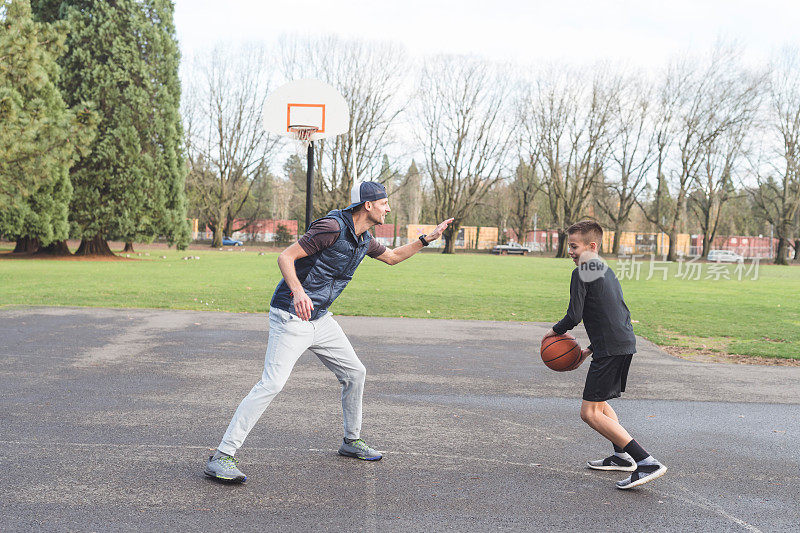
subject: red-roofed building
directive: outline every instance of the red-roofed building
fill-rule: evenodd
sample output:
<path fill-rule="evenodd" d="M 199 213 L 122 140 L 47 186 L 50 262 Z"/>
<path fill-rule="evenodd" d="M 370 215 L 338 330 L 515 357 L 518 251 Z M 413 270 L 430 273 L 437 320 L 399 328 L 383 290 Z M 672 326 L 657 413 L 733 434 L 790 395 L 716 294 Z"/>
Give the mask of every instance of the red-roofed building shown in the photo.
<path fill-rule="evenodd" d="M 777 249 L 778 245 L 778 239 L 762 236 L 716 236 L 709 250 L 731 250 L 746 258 L 771 258 Z M 691 235 L 691 255 L 699 255 L 702 253 L 703 239 L 703 235 Z"/>
<path fill-rule="evenodd" d="M 271 242 L 276 240 L 276 235 L 278 226 L 283 225 L 295 239 L 297 235 L 298 223 L 296 220 L 275 220 L 267 219 L 257 220 L 248 225 L 246 220 L 242 219 L 236 219 L 233 224 L 234 231 L 230 237 L 237 239 L 248 241 Z M 203 233 L 195 231 L 194 239 L 204 239 L 209 240 L 213 238 L 213 233 L 207 225 Z"/>
<path fill-rule="evenodd" d="M 550 234 L 549 238 L 546 230 L 528 231 L 523 241 L 518 238 L 514 229 L 509 228 L 505 230 L 505 234 L 509 241 L 513 241 L 531 248 L 536 251 L 556 250 L 558 241 L 558 232 L 550 230 Z"/>
<path fill-rule="evenodd" d="M 394 238 L 394 231 L 395 227 L 394 224 L 384 224 L 380 225 L 377 225 L 372 228 L 371 232 L 373 236 L 377 241 L 385 246 L 391 246 Z M 402 244 L 399 240 L 403 237 L 398 234 L 398 244 Z"/>
<path fill-rule="evenodd" d="M 238 219 L 234 221 L 233 227 L 238 229 L 234 231 L 232 237 L 238 239 L 249 241 L 269 242 L 275 241 L 278 227 L 282 225 L 292 235 L 297 236 L 298 224 L 297 220 L 275 220 L 267 219 L 257 220 L 246 226 L 246 221 Z"/>

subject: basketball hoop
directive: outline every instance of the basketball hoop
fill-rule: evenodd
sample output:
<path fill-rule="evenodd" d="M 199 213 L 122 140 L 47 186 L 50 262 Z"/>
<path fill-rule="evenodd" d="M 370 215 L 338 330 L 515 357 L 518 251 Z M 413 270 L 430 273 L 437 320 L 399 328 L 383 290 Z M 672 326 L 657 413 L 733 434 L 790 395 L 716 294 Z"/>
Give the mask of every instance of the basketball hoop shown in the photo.
<path fill-rule="evenodd" d="M 301 125 L 289 125 L 287 129 L 291 138 L 299 142 L 297 152 L 300 157 L 304 156 L 308 153 L 308 148 L 311 142 L 311 136 L 318 131 L 319 128 L 315 126 Z"/>
<path fill-rule="evenodd" d="M 288 82 L 268 95 L 264 103 L 263 115 L 265 128 L 268 132 L 298 141 L 295 145 L 298 156 L 302 159 L 304 154 L 307 162 L 306 181 L 306 229 L 312 220 L 314 183 L 314 142 L 348 132 L 350 121 L 349 109 L 346 101 L 336 88 L 320 80 L 310 79 L 301 79 Z"/>

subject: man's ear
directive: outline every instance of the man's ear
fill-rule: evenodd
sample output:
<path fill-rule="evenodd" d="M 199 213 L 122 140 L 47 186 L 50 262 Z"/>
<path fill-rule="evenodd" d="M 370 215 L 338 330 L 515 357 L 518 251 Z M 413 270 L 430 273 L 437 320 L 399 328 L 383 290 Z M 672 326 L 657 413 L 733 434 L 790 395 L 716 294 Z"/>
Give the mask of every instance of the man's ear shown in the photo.
<path fill-rule="evenodd" d="M 589 243 L 589 247 L 591 251 L 596 252 L 600 251 L 599 250 L 599 246 L 597 242 L 592 241 L 592 242 Z"/>
<path fill-rule="evenodd" d="M 366 201 L 363 205 L 365 211 L 369 211 L 371 210 L 373 206 L 371 201 Z"/>

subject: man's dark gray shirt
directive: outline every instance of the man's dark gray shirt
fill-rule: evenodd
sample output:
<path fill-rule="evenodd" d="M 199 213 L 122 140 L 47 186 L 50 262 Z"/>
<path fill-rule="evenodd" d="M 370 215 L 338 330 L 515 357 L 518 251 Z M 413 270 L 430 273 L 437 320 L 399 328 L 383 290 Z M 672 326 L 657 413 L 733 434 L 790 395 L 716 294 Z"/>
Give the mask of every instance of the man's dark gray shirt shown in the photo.
<path fill-rule="evenodd" d="M 590 341 L 589 349 L 593 351 L 593 357 L 600 357 L 608 355 L 628 355 L 636 352 L 636 341 L 630 318 L 630 313 L 624 301 L 621 286 L 616 276 L 610 267 L 605 266 L 604 273 L 600 278 L 587 283 L 582 280 L 578 268 L 573 269 L 570 286 L 570 300 L 568 309 L 564 318 L 552 327 L 557 334 L 562 334 L 578 325 L 582 319 Z"/>

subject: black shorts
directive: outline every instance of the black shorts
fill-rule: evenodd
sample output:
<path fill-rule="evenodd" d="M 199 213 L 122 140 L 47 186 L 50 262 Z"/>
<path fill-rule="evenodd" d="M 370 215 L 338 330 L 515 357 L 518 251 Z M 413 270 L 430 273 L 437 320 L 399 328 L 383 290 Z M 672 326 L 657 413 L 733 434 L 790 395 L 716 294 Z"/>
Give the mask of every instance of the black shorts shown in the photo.
<path fill-rule="evenodd" d="M 628 372 L 633 355 L 617 355 L 613 356 L 605 356 L 592 359 L 586 379 L 583 395 L 583 400 L 588 401 L 599 402 L 619 397 L 625 390 Z"/>

